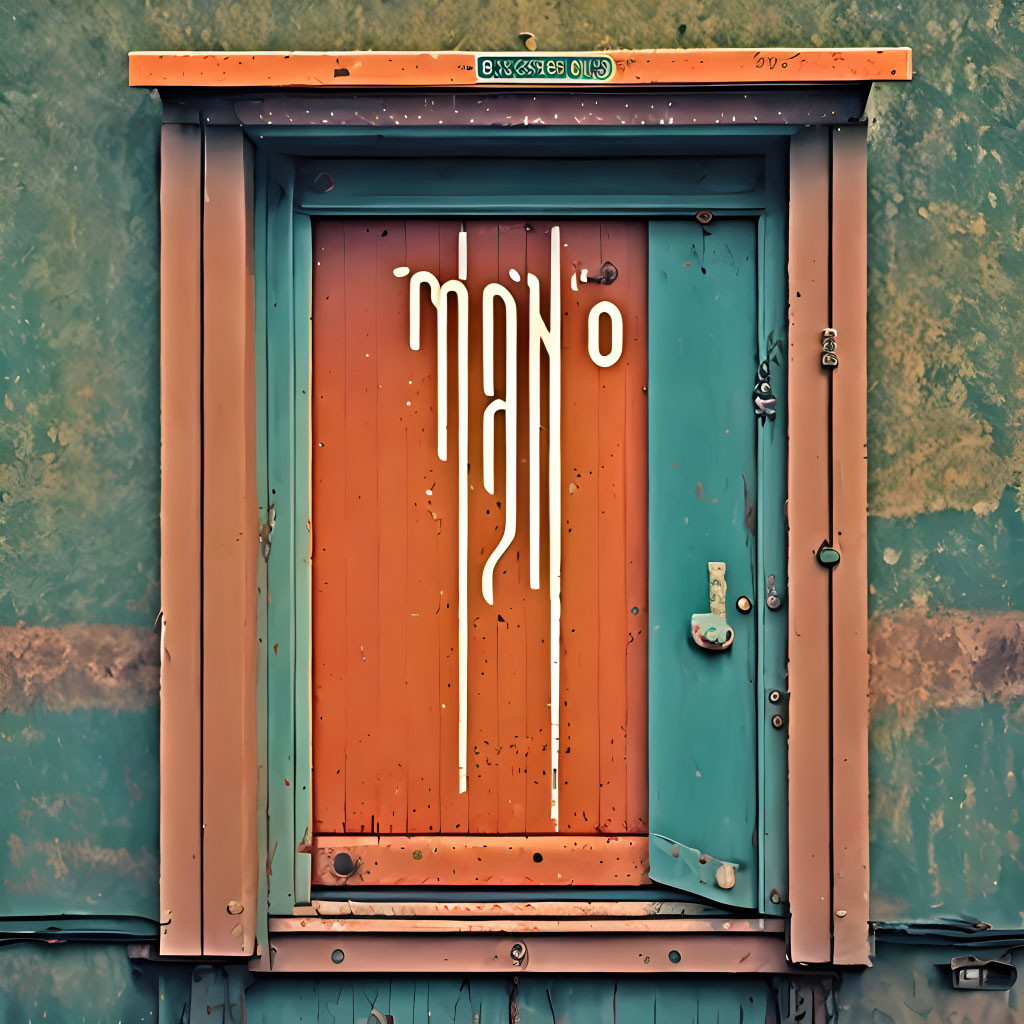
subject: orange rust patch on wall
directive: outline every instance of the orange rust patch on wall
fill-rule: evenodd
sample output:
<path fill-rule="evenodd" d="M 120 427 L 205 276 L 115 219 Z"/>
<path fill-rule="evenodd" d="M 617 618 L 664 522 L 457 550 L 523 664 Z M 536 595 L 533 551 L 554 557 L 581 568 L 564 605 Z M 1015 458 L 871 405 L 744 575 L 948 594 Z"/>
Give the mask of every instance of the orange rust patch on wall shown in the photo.
<path fill-rule="evenodd" d="M 975 707 L 986 701 L 1002 703 L 1015 712 L 1024 715 L 1024 611 L 992 614 L 952 611 L 931 615 L 913 608 L 891 616 L 877 616 L 869 626 L 871 707 L 886 703 L 896 707 L 901 724 L 907 731 L 928 711 Z"/>
<path fill-rule="evenodd" d="M 39 867 L 44 864 L 52 874 L 52 880 L 58 882 L 81 871 L 98 869 L 122 876 L 149 875 L 157 871 L 157 861 L 146 848 L 133 853 L 124 847 L 115 848 L 99 845 L 87 839 L 66 841 L 61 840 L 24 842 L 18 834 L 10 833 L 7 842 L 9 857 L 15 868 L 20 868 L 24 859 Z M 33 883 L 10 883 L 10 888 L 16 891 L 34 891 L 39 876 L 34 873 Z"/>
<path fill-rule="evenodd" d="M 135 711 L 154 706 L 158 702 L 160 661 L 158 636 L 149 628 L 90 624 L 74 624 L 57 627 L 0 626 L 0 710 L 21 714 L 36 706 L 57 711 L 69 711 L 80 708 L 102 708 L 114 711 Z"/>

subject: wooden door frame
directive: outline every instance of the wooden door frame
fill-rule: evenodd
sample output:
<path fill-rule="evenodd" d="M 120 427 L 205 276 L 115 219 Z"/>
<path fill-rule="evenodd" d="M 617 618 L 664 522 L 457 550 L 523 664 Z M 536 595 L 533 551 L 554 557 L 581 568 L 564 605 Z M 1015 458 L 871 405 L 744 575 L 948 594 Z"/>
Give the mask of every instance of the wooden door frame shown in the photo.
<path fill-rule="evenodd" d="M 319 956 L 282 952 L 301 939 L 269 932 L 267 882 L 283 870 L 303 885 L 301 858 L 282 864 L 257 808 L 268 806 L 266 664 L 261 594 L 267 590 L 265 555 L 272 527 L 264 495 L 267 467 L 255 439 L 266 436 L 271 418 L 252 398 L 265 384 L 255 353 L 267 285 L 253 270 L 266 250 L 266 227 L 253 219 L 254 145 L 264 151 L 315 150 L 319 142 L 312 116 L 283 130 L 269 125 L 265 97 L 172 92 L 165 93 L 161 186 L 162 542 L 161 952 L 166 956 L 259 956 L 258 969 L 324 969 Z M 796 964 L 868 963 L 866 547 L 866 125 L 849 121 L 849 110 L 863 109 L 865 88 L 835 87 L 795 94 L 768 89 L 722 94 L 675 93 L 675 102 L 700 111 L 699 126 L 718 137 L 765 130 L 756 112 L 775 108 L 790 140 L 789 488 L 802 499 L 789 508 L 789 962 Z M 586 99 L 607 114 L 607 131 L 643 135 L 648 115 L 626 112 L 622 94 L 590 92 Z M 408 958 L 416 970 L 472 970 L 491 947 L 462 945 L 458 956 Z M 477 110 L 481 97 L 402 96 L 436 122 L 454 109 Z M 613 950 L 602 937 L 602 969 L 670 971 L 662 955 L 631 968 L 638 946 Z M 752 970 L 719 944 L 721 956 L 668 958 L 682 970 Z M 371 945 L 381 956 L 330 958 L 336 969 L 395 969 L 392 946 Z M 565 954 L 512 969 L 580 969 L 573 939 L 558 937 Z M 134 63 L 133 85 L 208 85 L 201 76 L 169 83 Z M 545 93 L 543 112 L 580 110 L 578 93 Z M 822 331 L 837 330 L 839 368 L 822 368 Z M 308 336 L 308 305 L 300 301 L 291 310 L 296 337 Z M 334 95 L 342 122 L 365 126 L 366 118 Z M 393 96 L 358 100 L 383 118 Z M 662 92 L 650 106 L 655 116 L 668 110 L 674 94 Z M 842 552 L 839 565 L 822 567 L 822 545 Z M 300 726 L 289 741 L 294 754 L 308 744 Z M 303 529 L 288 535 L 302 566 Z M 310 917 L 308 931 L 331 930 L 330 923 Z M 844 75 L 847 82 L 883 78 L 883 74 Z M 780 958 L 768 954 L 763 969 L 781 970 Z M 888 80 L 909 78 L 908 60 Z M 270 801 L 270 819 L 288 814 Z M 513 93 L 501 102 L 522 111 Z M 309 97 L 289 101 L 296 113 Z M 411 921 L 410 942 L 422 930 Z M 778 937 L 758 936 L 775 948 Z"/>
<path fill-rule="evenodd" d="M 676 161 L 668 175 L 689 175 L 689 185 L 674 184 L 671 194 L 653 195 L 634 180 L 644 161 L 628 159 L 642 137 L 635 129 L 619 136 L 614 196 L 591 190 L 605 184 L 608 176 L 596 159 L 587 171 L 564 169 L 559 162 L 571 137 L 573 156 L 601 155 L 604 133 L 592 131 L 517 133 L 515 186 L 481 195 L 469 191 L 477 172 L 446 171 L 439 185 L 414 198 L 390 191 L 375 162 L 361 163 L 366 147 L 353 133 L 336 139 L 348 159 L 269 159 L 269 191 L 289 197 L 295 209 L 292 225 L 284 224 L 286 202 L 273 203 L 267 222 L 267 251 L 280 254 L 295 248 L 296 309 L 307 306 L 311 216 L 550 217 L 566 213 L 575 217 L 692 218 L 707 208 L 718 220 L 737 217 L 755 220 L 758 236 L 758 306 L 783 331 L 783 272 L 766 264 L 765 253 L 785 249 L 785 158 L 790 129 L 772 128 L 747 137 L 723 139 L 705 130 L 682 128 L 644 148 Z M 270 879 L 271 912 L 290 914 L 296 904 L 310 904 L 309 884 L 354 888 L 369 884 L 392 884 L 407 865 L 424 885 L 441 884 L 442 876 L 473 889 L 480 859 L 496 847 L 509 871 L 520 871 L 524 892 L 533 880 L 535 898 L 546 886 L 622 886 L 647 884 L 648 836 L 585 836 L 569 833 L 562 836 L 378 836 L 370 858 L 365 836 L 314 835 L 300 850 L 293 889 L 287 866 Z M 296 453 L 287 450 L 293 413 L 308 416 L 300 388 L 293 399 L 273 395 L 290 373 L 298 381 L 310 375 L 306 314 L 289 314 L 291 269 L 271 260 L 266 273 L 273 296 L 268 316 L 277 316 L 288 336 L 268 334 L 270 404 L 279 411 L 271 419 L 268 455 L 271 477 L 278 462 L 286 463 L 282 479 L 294 481 L 294 493 L 304 501 L 311 485 L 303 473 L 305 420 L 294 418 Z M 785 901 L 785 837 L 784 734 L 769 726 L 776 708 L 759 687 L 756 708 L 759 842 L 753 856 L 759 913 L 780 915 Z M 268 840 L 279 851 L 293 849 L 310 821 L 306 800 L 294 812 L 294 833 L 287 826 L 309 779 L 305 741 L 289 747 L 271 733 L 270 781 L 271 820 L 281 821 Z M 758 534 L 772 537 L 770 565 L 784 565 L 783 494 L 784 446 L 758 444 L 759 458 L 776 448 L 773 464 L 759 475 L 759 517 L 768 524 Z M 292 596 L 271 559 L 271 616 L 291 632 L 271 631 L 264 646 L 288 666 L 290 646 L 309 651 L 308 623 L 303 608 L 289 618 Z M 420 153 L 462 151 L 466 169 L 502 139 L 494 130 L 416 132 Z M 268 680 L 272 721 L 306 724 L 312 700 L 294 673 L 285 685 Z M 773 642 L 760 645 L 776 677 L 784 677 L 785 623 L 757 602 L 758 629 Z M 571 198 L 522 185 L 536 178 L 549 184 L 562 173 L 575 183 Z M 277 491 L 276 530 L 308 519 L 305 508 L 290 514 Z M 715 899 L 715 860 L 707 855 L 694 883 L 706 885 L 707 899 Z M 338 874 L 332 867 L 338 855 L 368 868 L 357 878 Z M 775 388 L 782 406 L 778 428 L 785 429 L 785 374 L 776 373 Z M 764 345 L 770 329 L 760 322 L 756 333 Z M 692 182 L 715 176 L 714 189 Z M 728 172 L 738 176 L 731 190 L 723 183 Z M 423 859 L 407 863 L 412 849 Z M 305 853 L 313 854 L 312 878 Z M 257 207 L 264 189 L 257 183 Z M 402 141 L 392 135 L 392 149 Z M 382 871 L 391 877 L 375 881 Z"/>

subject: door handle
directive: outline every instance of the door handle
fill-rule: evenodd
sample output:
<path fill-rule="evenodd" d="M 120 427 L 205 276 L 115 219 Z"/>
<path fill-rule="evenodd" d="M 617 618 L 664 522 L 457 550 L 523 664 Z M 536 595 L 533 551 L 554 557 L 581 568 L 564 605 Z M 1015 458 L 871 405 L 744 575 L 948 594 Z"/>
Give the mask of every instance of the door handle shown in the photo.
<path fill-rule="evenodd" d="M 698 647 L 713 652 L 724 652 L 730 648 L 735 637 L 734 630 L 726 623 L 726 563 L 722 562 L 707 562 L 709 581 L 709 599 L 710 611 L 706 613 L 696 613 L 691 616 L 691 636 Z"/>

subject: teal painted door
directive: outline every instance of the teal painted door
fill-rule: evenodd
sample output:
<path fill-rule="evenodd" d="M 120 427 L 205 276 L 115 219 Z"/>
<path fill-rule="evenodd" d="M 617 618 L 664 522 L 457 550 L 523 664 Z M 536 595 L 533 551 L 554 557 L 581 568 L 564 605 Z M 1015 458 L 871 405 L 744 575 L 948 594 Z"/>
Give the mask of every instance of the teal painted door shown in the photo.
<path fill-rule="evenodd" d="M 769 684 L 785 692 L 776 639 L 785 612 L 765 612 L 765 573 L 784 579 L 781 532 L 783 461 L 770 457 L 785 444 L 781 416 L 762 422 L 755 412 L 754 391 L 759 362 L 766 357 L 775 390 L 782 374 L 782 348 L 764 336 L 763 282 L 759 260 L 762 227 L 756 217 L 717 218 L 706 226 L 694 220 L 650 222 L 649 439 L 650 555 L 650 873 L 653 880 L 730 906 L 771 911 L 779 899 L 763 901 L 763 836 L 785 823 L 761 821 L 774 810 L 763 798 L 763 745 L 779 743 L 763 695 L 765 647 L 771 661 Z M 729 648 L 701 649 L 691 634 L 691 615 L 709 615 L 709 563 L 724 563 L 725 618 L 716 635 L 733 637 Z"/>

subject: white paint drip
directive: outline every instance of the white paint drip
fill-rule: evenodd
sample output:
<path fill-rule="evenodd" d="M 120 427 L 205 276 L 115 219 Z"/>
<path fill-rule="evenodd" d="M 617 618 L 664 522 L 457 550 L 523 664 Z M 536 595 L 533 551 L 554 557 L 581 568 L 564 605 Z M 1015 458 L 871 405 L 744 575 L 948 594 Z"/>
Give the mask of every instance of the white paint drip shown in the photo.
<path fill-rule="evenodd" d="M 498 412 L 504 413 L 505 451 L 505 523 L 502 537 L 486 561 L 481 580 L 482 593 L 489 606 L 494 604 L 493 585 L 494 571 L 500 559 L 512 544 L 516 533 L 517 407 L 517 317 L 514 297 L 501 284 L 490 284 L 485 287 L 483 296 L 483 389 L 488 397 L 494 397 L 494 308 L 496 299 L 500 299 L 505 309 L 505 343 L 506 365 L 504 399 L 493 398 L 485 410 L 483 425 L 484 443 L 483 470 L 485 490 L 494 494 L 495 444 L 495 418 Z"/>
<path fill-rule="evenodd" d="M 541 356 L 548 361 L 548 546 L 551 817 L 557 832 L 559 823 L 561 547 L 561 362 L 562 328 L 559 226 L 551 229 L 548 323 L 540 312 L 540 279 L 528 272 L 528 452 L 529 588 L 540 589 L 541 519 Z M 437 361 L 437 401 L 438 457 L 447 460 L 447 350 L 449 342 L 449 297 L 454 296 L 457 304 L 458 456 L 458 549 L 459 553 L 458 634 L 458 768 L 459 794 L 468 791 L 468 636 L 469 486 L 469 296 L 465 283 L 468 273 L 467 232 L 459 231 L 459 280 L 440 283 L 433 274 L 421 270 L 410 277 L 410 349 L 420 350 L 421 285 L 428 284 L 430 299 L 438 314 Z M 495 492 L 496 417 L 504 415 L 505 457 L 505 522 L 502 537 L 487 559 L 481 576 L 481 593 L 488 605 L 494 604 L 494 572 L 514 541 L 517 529 L 517 311 L 514 297 L 503 285 L 491 283 L 483 291 L 481 355 L 484 394 L 491 399 L 483 413 L 483 483 L 488 495 Z M 611 302 L 603 299 L 588 312 L 588 355 L 598 367 L 610 367 L 618 361 L 624 348 L 622 312 Z M 505 310 L 505 397 L 495 397 L 494 360 L 494 320 L 498 300 Z M 600 317 L 610 318 L 611 346 L 607 356 L 600 352 Z M 395 277 L 409 276 L 409 267 L 394 268 Z M 516 282 L 522 280 L 518 270 L 509 269 L 509 277 Z M 572 274 L 571 289 L 578 292 L 576 275 Z M 587 270 L 581 271 L 580 280 L 587 281 Z"/>

